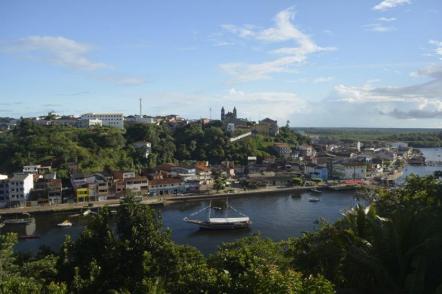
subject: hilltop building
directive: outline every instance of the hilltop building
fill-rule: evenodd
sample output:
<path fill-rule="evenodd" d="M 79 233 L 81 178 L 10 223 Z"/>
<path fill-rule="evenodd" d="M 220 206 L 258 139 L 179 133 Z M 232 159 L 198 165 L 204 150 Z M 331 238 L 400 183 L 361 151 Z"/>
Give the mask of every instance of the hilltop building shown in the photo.
<path fill-rule="evenodd" d="M 266 136 L 270 136 L 272 137 L 276 136 L 279 132 L 279 128 L 276 120 L 273 120 L 269 118 L 264 118 L 266 119 L 261 120 L 258 124 L 254 126 L 254 131 L 259 134 Z"/>
<path fill-rule="evenodd" d="M 102 126 L 109 127 L 113 127 L 123 129 L 124 127 L 124 115 L 121 113 L 86 113 L 81 116 L 80 119 L 85 120 L 101 120 Z"/>

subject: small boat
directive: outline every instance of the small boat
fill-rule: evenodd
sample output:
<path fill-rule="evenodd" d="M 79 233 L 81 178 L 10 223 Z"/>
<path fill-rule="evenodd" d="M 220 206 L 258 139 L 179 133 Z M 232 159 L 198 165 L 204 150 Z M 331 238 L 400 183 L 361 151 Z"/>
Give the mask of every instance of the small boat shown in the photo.
<path fill-rule="evenodd" d="M 185 217 L 183 221 L 194 224 L 199 225 L 200 229 L 213 230 L 221 230 L 244 229 L 250 226 L 251 222 L 250 218 L 237 210 L 228 204 L 228 200 L 227 199 L 226 204 L 227 209 L 232 209 L 241 216 L 235 217 L 228 217 L 227 215 L 224 217 L 211 217 L 211 213 L 212 209 L 221 209 L 218 207 L 212 207 L 211 202 L 210 202 L 209 206 L 202 209 L 190 215 L 192 216 L 198 214 L 205 210 L 208 210 L 208 216 L 206 220 L 192 219 Z"/>
<path fill-rule="evenodd" d="M 320 200 L 320 198 L 316 197 L 311 197 L 307 200 L 309 200 L 309 202 L 319 202 Z"/>
<path fill-rule="evenodd" d="M 40 239 L 40 236 L 38 235 L 20 235 L 19 238 L 21 240 L 36 239 Z"/>
<path fill-rule="evenodd" d="M 309 192 L 316 194 L 320 194 L 323 192 L 317 189 L 313 189 L 315 188 L 309 190 Z"/>
<path fill-rule="evenodd" d="M 92 213 L 93 212 L 89 209 L 85 210 L 82 214 L 84 215 L 82 216 L 86 216 Z"/>
<path fill-rule="evenodd" d="M 15 224 L 28 224 L 32 222 L 32 218 L 30 214 L 28 213 L 24 213 L 21 215 L 25 216 L 20 218 L 6 219 L 2 222 L 5 224 L 17 225 Z"/>
<path fill-rule="evenodd" d="M 61 223 L 57 224 L 57 226 L 62 227 L 71 227 L 72 225 L 72 223 L 70 221 L 66 220 Z"/>

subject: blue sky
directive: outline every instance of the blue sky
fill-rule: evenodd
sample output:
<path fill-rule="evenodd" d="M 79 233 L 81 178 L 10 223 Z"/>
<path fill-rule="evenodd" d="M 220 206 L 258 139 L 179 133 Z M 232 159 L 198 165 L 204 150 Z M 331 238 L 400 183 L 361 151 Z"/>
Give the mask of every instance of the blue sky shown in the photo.
<path fill-rule="evenodd" d="M 209 117 L 211 107 L 213 119 L 218 117 L 221 106 L 231 109 L 236 106 L 240 116 L 255 120 L 269 116 L 284 124 L 288 119 L 292 126 L 401 127 L 442 127 L 442 2 L 438 0 L 377 0 L 355 1 L 351 0 L 257 1 L 90 1 L 7 1 L 0 1 L 0 116 L 30 116 L 41 115 L 53 110 L 63 114 L 80 114 L 86 112 L 119 111 L 128 114 L 138 113 L 138 99 L 143 98 L 143 112 L 150 115 L 176 113 L 190 118 Z"/>

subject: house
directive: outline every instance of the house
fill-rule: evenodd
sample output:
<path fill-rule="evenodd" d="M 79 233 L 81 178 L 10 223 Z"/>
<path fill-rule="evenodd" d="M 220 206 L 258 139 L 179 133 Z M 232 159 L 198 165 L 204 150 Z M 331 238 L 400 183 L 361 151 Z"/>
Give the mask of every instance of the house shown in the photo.
<path fill-rule="evenodd" d="M 23 173 L 38 174 L 42 175 L 51 172 L 51 166 L 33 165 L 25 165 L 27 166 L 23 166 Z"/>
<path fill-rule="evenodd" d="M 314 157 L 316 154 L 316 152 L 312 145 L 307 144 L 303 144 L 298 147 L 299 155 L 300 156 L 310 158 Z"/>
<path fill-rule="evenodd" d="M 15 205 L 24 206 L 29 199 L 30 193 L 34 186 L 33 174 L 23 173 L 17 173 L 9 180 L 8 187 L 8 198 L 9 204 Z"/>
<path fill-rule="evenodd" d="M 132 144 L 132 145 L 143 154 L 143 157 L 147 159 L 152 150 L 150 142 L 143 141 L 139 141 Z"/>
<path fill-rule="evenodd" d="M 128 124 L 152 124 L 156 123 L 156 119 L 154 117 L 143 115 L 144 116 L 136 115 L 133 115 L 125 117 L 125 123 Z"/>
<path fill-rule="evenodd" d="M 124 180 L 125 179 L 132 178 L 136 177 L 136 173 L 132 171 L 115 171 L 117 172 L 113 172 L 113 178 L 116 179 L 120 179 Z"/>
<path fill-rule="evenodd" d="M 79 120 L 78 119 L 77 126 L 80 128 L 84 128 L 99 127 L 103 126 L 103 122 L 101 119 L 95 118 L 83 118 Z"/>
<path fill-rule="evenodd" d="M 46 185 L 48 200 L 49 204 L 58 204 L 62 203 L 62 181 L 59 179 L 52 179 L 47 181 L 46 180 Z"/>
<path fill-rule="evenodd" d="M 62 181 L 59 179 L 48 179 L 40 178 L 34 183 L 34 187 L 31 193 L 31 200 L 36 201 L 39 203 L 50 204 L 48 205 L 58 204 L 62 203 Z"/>
<path fill-rule="evenodd" d="M 269 136 L 273 137 L 276 136 L 279 132 L 279 128 L 276 120 L 273 120 L 269 118 L 266 118 L 262 120 L 256 125 L 253 128 L 256 133 L 261 134 L 265 136 Z"/>
<path fill-rule="evenodd" d="M 313 179 L 320 179 L 324 181 L 326 181 L 327 180 L 329 175 L 327 166 L 326 165 L 306 164 L 304 167 L 304 174 L 308 176 Z"/>
<path fill-rule="evenodd" d="M 124 127 L 124 115 L 121 113 L 88 113 L 81 115 L 80 119 L 83 120 L 101 120 L 102 124 L 102 126 L 107 127 L 113 127 L 121 129 L 125 128 Z"/>
<path fill-rule="evenodd" d="M 332 167 L 333 169 L 332 173 L 334 178 L 339 179 L 363 179 L 366 177 L 367 171 L 367 166 L 365 163 L 357 162 L 342 162 L 344 163 L 339 163 L 335 164 L 335 162 Z"/>
<path fill-rule="evenodd" d="M 149 182 L 149 195 L 174 195 L 183 193 L 187 190 L 184 183 L 181 179 L 177 178 L 157 178 L 159 179 L 154 179 L 150 181 Z"/>
<path fill-rule="evenodd" d="M 8 204 L 9 192 L 8 180 L 8 176 L 4 175 L 0 175 L 0 208 L 4 207 Z"/>
<path fill-rule="evenodd" d="M 274 143 L 272 147 L 272 148 L 274 151 L 278 156 L 287 158 L 291 156 L 292 151 L 291 147 L 288 144 L 284 143 Z"/>
<path fill-rule="evenodd" d="M 136 177 L 124 179 L 125 189 L 126 192 L 132 192 L 138 195 L 148 195 L 149 185 L 147 177 L 141 176 L 136 176 Z"/>

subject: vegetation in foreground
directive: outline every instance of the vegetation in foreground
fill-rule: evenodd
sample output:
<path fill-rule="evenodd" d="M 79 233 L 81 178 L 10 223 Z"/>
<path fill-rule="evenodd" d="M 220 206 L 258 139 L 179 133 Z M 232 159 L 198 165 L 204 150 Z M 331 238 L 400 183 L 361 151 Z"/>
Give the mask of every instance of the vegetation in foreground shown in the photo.
<path fill-rule="evenodd" d="M 171 239 L 170 232 L 164 229 L 158 212 L 148 207 L 137 204 L 131 196 L 122 202 L 115 219 L 106 208 L 95 217 L 76 241 L 68 237 L 58 254 L 43 250 L 33 258 L 12 253 L 17 236 L 10 234 L 0 235 L 0 293 L 335 293 L 442 293 L 442 183 L 432 177 L 409 177 L 405 186 L 397 190 L 380 192 L 367 208 L 356 207 L 335 224 L 324 224 L 320 230 L 280 242 L 274 242 L 259 236 L 251 236 L 232 243 L 223 244 L 215 253 L 206 258 L 194 247 L 175 244 Z"/>

